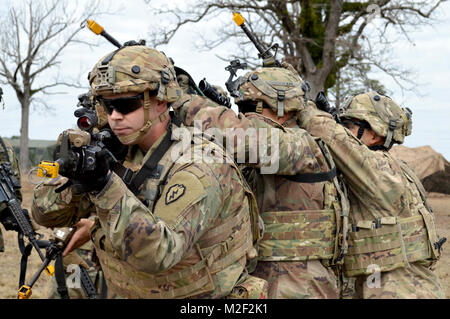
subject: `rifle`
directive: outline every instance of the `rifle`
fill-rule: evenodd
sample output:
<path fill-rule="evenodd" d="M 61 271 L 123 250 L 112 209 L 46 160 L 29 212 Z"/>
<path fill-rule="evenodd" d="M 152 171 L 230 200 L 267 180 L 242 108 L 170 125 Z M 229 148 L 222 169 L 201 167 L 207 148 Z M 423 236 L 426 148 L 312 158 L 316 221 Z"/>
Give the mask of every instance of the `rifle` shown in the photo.
<path fill-rule="evenodd" d="M 97 157 L 96 155 L 101 152 L 106 152 L 113 170 L 126 181 L 132 178 L 132 171 L 122 166 L 119 161 L 127 155 L 128 148 L 120 142 L 107 125 L 98 130 L 98 118 L 96 114 L 94 101 L 90 91 L 78 96 L 79 101 L 77 105 L 79 108 L 74 111 L 74 115 L 78 118 L 77 122 L 78 130 L 74 129 L 68 129 L 61 133 L 58 138 L 58 146 L 54 156 L 54 161 L 41 161 L 37 168 L 37 175 L 42 178 L 46 177 L 51 178 L 56 178 L 60 173 L 69 178 L 68 182 L 55 191 L 60 192 L 73 184 L 70 178 L 78 175 L 85 175 L 93 172 L 98 168 Z M 83 192 L 83 185 L 74 185 L 74 190 L 77 194 Z"/>
<path fill-rule="evenodd" d="M 237 74 L 237 70 L 241 69 L 245 69 L 247 68 L 247 64 L 245 63 L 241 63 L 239 59 L 236 59 L 231 61 L 229 66 L 225 67 L 225 70 L 230 72 L 230 75 L 225 84 L 227 89 L 233 97 L 239 97 L 240 94 L 238 90 L 239 86 L 246 80 L 242 77 L 239 77 L 235 80 L 233 82 L 233 78 L 238 75 Z"/>
<path fill-rule="evenodd" d="M 18 299 L 29 299 L 32 293 L 32 288 L 44 269 L 47 268 L 51 261 L 55 259 L 55 277 L 57 284 L 57 290 L 62 299 L 70 299 L 66 282 L 63 263 L 63 258 L 62 254 L 67 244 L 75 231 L 75 229 L 67 227 L 65 228 L 59 228 L 54 231 L 49 241 L 40 241 L 40 247 L 46 249 L 46 255 L 41 265 L 32 278 L 27 284 L 21 284 L 18 293 Z M 89 299 L 98 299 L 98 294 L 94 284 L 89 276 L 88 272 L 83 266 L 79 265 L 80 273 L 79 272 L 81 286 Z"/>
<path fill-rule="evenodd" d="M 248 28 L 245 24 L 245 20 L 241 14 L 233 11 L 233 19 L 238 26 L 240 27 L 255 46 L 258 51 L 258 56 L 263 59 L 263 67 L 281 67 L 281 63 L 275 59 L 279 45 L 275 43 L 275 44 L 268 48 L 266 48 L 261 44 L 258 41 L 255 36 Z M 240 95 L 238 88 L 245 80 L 242 76 L 233 81 L 233 78 L 238 75 L 236 73 L 238 69 L 243 69 L 247 68 L 247 63 L 241 63 L 239 59 L 235 59 L 230 62 L 230 65 L 225 68 L 225 70 L 230 72 L 230 75 L 228 79 L 225 84 L 232 97 L 239 97 Z M 271 50 L 275 50 L 275 55 L 270 52 Z"/>
<path fill-rule="evenodd" d="M 220 105 L 226 106 L 227 108 L 231 108 L 231 105 L 230 98 L 221 94 L 215 87 L 209 84 L 206 80 L 206 78 L 205 78 L 199 82 L 199 87 L 201 91 L 205 94 L 205 96 L 209 98 Z"/>
<path fill-rule="evenodd" d="M 21 187 L 20 182 L 15 178 L 10 162 L 0 163 L 0 203 L 5 207 L 0 213 L 0 220 L 6 230 L 13 230 L 18 232 L 18 236 L 19 248 L 22 253 L 18 297 L 20 299 L 27 299 L 31 296 L 32 292 L 31 288 L 44 270 L 50 276 L 56 275 L 58 285 L 58 291 L 63 299 L 67 293 L 67 287 L 64 291 L 65 279 L 62 263 L 62 252 L 64 248 L 56 239 L 48 241 L 40 240 L 43 236 L 35 232 L 33 227 L 27 209 L 22 209 L 16 194 Z M 38 271 L 27 285 L 24 284 L 26 275 L 27 261 L 33 247 L 43 262 Z M 90 284 L 85 277 L 87 272 L 81 269 L 81 282 L 83 287 L 88 294 L 92 294 L 92 290 L 90 286 L 95 288 L 91 281 Z M 57 260 L 60 256 L 60 263 L 55 261 L 56 271 L 54 267 L 49 265 L 52 260 Z M 28 238 L 29 244 L 25 247 L 24 237 Z M 46 248 L 46 255 L 42 254 L 41 248 Z"/>
<path fill-rule="evenodd" d="M 266 49 L 262 44 L 260 44 L 253 33 L 249 30 L 245 24 L 245 20 L 241 14 L 233 11 L 233 19 L 235 22 L 244 32 L 255 46 L 259 53 L 258 56 L 263 59 L 263 67 L 281 67 L 281 63 L 275 59 L 279 46 L 277 43 Z M 275 54 L 271 54 L 270 50 L 275 50 Z"/>
<path fill-rule="evenodd" d="M 0 203 L 7 207 L 0 212 L 0 219 L 6 230 L 14 230 L 18 232 L 19 236 L 19 242 L 23 242 L 23 235 L 27 238 L 32 246 L 36 249 L 41 259 L 44 260 L 44 256 L 40 250 L 38 242 L 38 237 L 39 239 L 43 236 L 36 233 L 31 223 L 27 209 L 22 209 L 18 199 L 16 193 L 21 187 L 20 182 L 15 178 L 10 162 L 5 162 L 0 165 Z M 49 274 L 52 273 L 52 269 L 47 269 Z"/>
<path fill-rule="evenodd" d="M 88 132 L 92 132 L 94 128 L 98 125 L 98 118 L 94 106 L 92 93 L 90 91 L 83 94 L 78 95 L 78 101 L 79 101 L 77 105 L 78 109 L 74 111 L 74 116 L 78 118 L 77 125 L 80 129 Z"/>
<path fill-rule="evenodd" d="M 314 101 L 317 107 L 317 108 L 330 114 L 331 114 L 337 123 L 341 123 L 338 110 L 336 107 L 331 107 L 325 95 L 324 91 L 320 91 L 317 95 L 315 101 Z"/>
<path fill-rule="evenodd" d="M 71 185 L 74 193 L 84 193 L 89 185 L 76 184 L 72 181 L 78 176 L 86 176 L 93 173 L 105 163 L 98 163 L 98 158 L 101 153 L 106 153 L 106 158 L 112 170 L 114 171 L 126 182 L 130 180 L 133 174 L 132 170 L 121 165 L 119 161 L 110 149 L 114 149 L 117 138 L 109 128 L 105 128 L 97 133 L 89 133 L 82 130 L 70 129 L 66 130 L 60 134 L 58 139 L 59 149 L 55 154 L 56 160 L 52 162 L 47 161 L 43 161 L 38 165 L 37 176 L 42 177 L 56 178 L 60 174 L 69 178 L 65 184 L 55 190 L 58 194 Z M 119 142 L 120 150 L 126 147 Z"/>

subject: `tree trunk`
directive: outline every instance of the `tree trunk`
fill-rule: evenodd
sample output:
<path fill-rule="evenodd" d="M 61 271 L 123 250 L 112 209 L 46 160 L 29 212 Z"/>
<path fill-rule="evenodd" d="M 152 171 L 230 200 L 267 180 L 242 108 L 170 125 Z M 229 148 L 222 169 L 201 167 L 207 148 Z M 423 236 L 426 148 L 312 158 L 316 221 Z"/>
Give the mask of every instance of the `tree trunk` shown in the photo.
<path fill-rule="evenodd" d="M 316 75 L 310 75 L 303 79 L 309 82 L 311 89 L 307 96 L 314 101 L 317 95 L 320 91 L 324 91 L 324 85 L 325 81 L 321 78 L 319 74 L 314 74 Z"/>
<path fill-rule="evenodd" d="M 28 99 L 21 100 L 21 113 L 20 146 L 20 155 L 19 159 L 21 171 L 25 174 L 28 170 L 29 156 L 29 121 L 30 107 L 30 103 Z"/>

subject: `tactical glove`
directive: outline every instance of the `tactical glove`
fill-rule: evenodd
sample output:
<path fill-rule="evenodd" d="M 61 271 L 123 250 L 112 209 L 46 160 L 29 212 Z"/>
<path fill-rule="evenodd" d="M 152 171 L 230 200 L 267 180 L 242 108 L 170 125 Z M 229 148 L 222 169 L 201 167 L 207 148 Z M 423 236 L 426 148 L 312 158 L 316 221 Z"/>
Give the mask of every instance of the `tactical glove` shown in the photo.
<path fill-rule="evenodd" d="M 85 172 L 73 178 L 72 183 L 72 190 L 75 194 L 87 192 L 98 191 L 102 190 L 107 183 L 111 175 L 110 171 L 109 156 L 106 149 L 102 149 L 101 151 L 95 153 L 95 169 L 89 172 Z"/>
<path fill-rule="evenodd" d="M 60 192 L 69 186 L 72 186 L 72 194 L 80 194 L 90 192 L 98 191 L 102 190 L 107 183 L 109 179 L 111 174 L 110 169 L 110 155 L 106 149 L 102 149 L 94 153 L 96 158 L 85 159 L 91 161 L 91 165 L 94 166 L 94 170 L 78 170 L 70 175 L 72 176 L 65 176 L 63 172 L 61 175 L 70 178 L 68 182 L 56 190 L 56 192 Z"/>

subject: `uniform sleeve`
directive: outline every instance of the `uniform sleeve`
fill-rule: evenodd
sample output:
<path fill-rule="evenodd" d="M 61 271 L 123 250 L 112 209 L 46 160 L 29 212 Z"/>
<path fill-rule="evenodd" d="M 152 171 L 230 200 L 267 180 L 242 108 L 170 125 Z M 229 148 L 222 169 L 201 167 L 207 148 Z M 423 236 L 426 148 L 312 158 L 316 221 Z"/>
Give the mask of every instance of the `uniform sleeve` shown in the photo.
<path fill-rule="evenodd" d="M 325 142 L 330 150 L 337 167 L 343 174 L 354 195 L 358 197 L 358 203 L 369 203 L 379 209 L 387 212 L 391 211 L 400 200 L 399 196 L 403 193 L 401 188 L 403 184 L 401 176 L 396 168 L 392 166 L 392 162 L 388 156 L 382 151 L 372 151 L 358 139 L 347 129 L 335 121 L 330 114 L 317 109 L 313 103 L 309 102 L 304 110 L 299 112 L 300 126 L 307 130 L 311 135 L 321 137 Z"/>
<path fill-rule="evenodd" d="M 9 157 L 11 162 L 11 166 L 13 171 L 16 178 L 20 181 L 21 176 L 19 166 L 19 162 L 17 157 L 13 149 L 9 144 L 7 147 Z"/>
<path fill-rule="evenodd" d="M 223 145 L 238 164 L 243 164 L 261 169 L 261 174 L 293 175 L 300 173 L 321 171 L 314 155 L 311 150 L 317 148 L 311 144 L 315 142 L 305 130 L 276 127 L 275 122 L 269 123 L 257 117 L 246 117 L 242 113 L 236 114 L 233 110 L 216 104 L 198 96 L 191 96 L 190 100 L 185 98 L 181 105 L 175 105 L 175 110 L 187 126 L 192 126 L 201 128 L 203 132 L 216 136 L 214 129 L 219 129 Z M 248 138 L 253 134 L 254 138 Z"/>
<path fill-rule="evenodd" d="M 7 154 L 8 152 L 8 157 L 10 161 L 11 167 L 13 171 L 15 177 L 20 183 L 21 181 L 21 175 L 19 165 L 19 161 L 13 148 L 10 144 L 3 140 L 4 145 L 5 143 Z M 22 201 L 22 194 L 20 190 L 19 189 L 16 193 L 17 198 L 21 201 Z"/>
<path fill-rule="evenodd" d="M 37 186 L 34 191 L 33 200 L 31 208 L 32 216 L 36 223 L 46 227 L 62 227 L 71 226 L 81 218 L 87 218 L 95 209 L 86 194 L 73 196 L 70 187 L 60 193 L 56 193 L 55 190 L 66 182 L 68 178 L 62 177 L 58 177 L 57 179 L 51 180 Z"/>
<path fill-rule="evenodd" d="M 205 231 L 217 217 L 221 209 L 222 203 L 220 191 L 220 186 L 217 181 L 206 174 L 203 179 L 192 173 L 188 168 L 175 173 L 167 182 L 157 202 L 153 213 L 130 191 L 118 176 L 114 174 L 103 191 L 96 196 L 90 196 L 97 208 L 97 212 L 103 227 L 109 230 L 108 235 L 117 256 L 139 270 L 150 273 L 157 273 L 169 269 L 178 263 L 195 244 Z"/>

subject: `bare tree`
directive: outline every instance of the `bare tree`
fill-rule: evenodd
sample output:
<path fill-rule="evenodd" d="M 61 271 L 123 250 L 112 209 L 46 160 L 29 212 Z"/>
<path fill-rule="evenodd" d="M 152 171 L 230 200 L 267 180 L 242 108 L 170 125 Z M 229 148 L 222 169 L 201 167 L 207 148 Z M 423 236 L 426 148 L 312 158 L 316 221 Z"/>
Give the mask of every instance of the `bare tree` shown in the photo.
<path fill-rule="evenodd" d="M 86 9 L 78 10 L 74 3 L 66 0 L 34 1 L 28 0 L 12 6 L 1 22 L 3 26 L 0 36 L 0 77 L 1 83 L 10 85 L 14 90 L 21 106 L 20 153 L 20 165 L 22 170 L 27 169 L 29 153 L 28 145 L 30 106 L 34 103 L 41 101 L 36 94 L 52 94 L 51 89 L 62 85 L 71 86 L 77 86 L 74 81 L 67 81 L 68 75 L 63 80 L 59 75 L 42 83 L 42 78 L 52 69 L 57 69 L 60 63 L 60 58 L 63 51 L 72 44 L 79 43 L 90 44 L 78 38 L 77 35 L 81 29 L 80 23 L 87 18 L 104 13 L 98 11 L 100 1 L 91 1 Z"/>
<path fill-rule="evenodd" d="M 256 56 L 243 32 L 230 22 L 232 10 L 242 13 L 259 40 L 267 47 L 276 42 L 280 44 L 280 50 L 285 60 L 292 64 L 298 71 L 312 86 L 311 96 L 315 97 L 318 91 L 324 90 L 334 96 L 336 100 L 356 87 L 385 90 L 381 83 L 368 77 L 370 71 L 379 70 L 391 76 L 402 89 L 410 89 L 414 83 L 409 76 L 410 71 L 392 63 L 388 52 L 393 40 L 391 30 L 409 39 L 409 32 L 432 21 L 432 15 L 444 0 L 386 0 L 364 1 L 322 0 L 237 0 L 191 1 L 183 7 L 167 8 L 166 4 L 157 7 L 155 1 L 145 0 L 159 16 L 163 15 L 168 22 L 160 28 L 153 26 L 151 36 L 153 45 L 167 44 L 181 27 L 190 23 L 194 23 L 214 17 L 215 25 L 219 25 L 216 39 L 205 42 L 201 45 L 210 49 L 234 37 L 239 44 L 240 52 L 227 58 L 239 58 L 252 62 Z M 228 20 L 223 24 L 219 24 L 221 13 L 225 13 Z"/>

